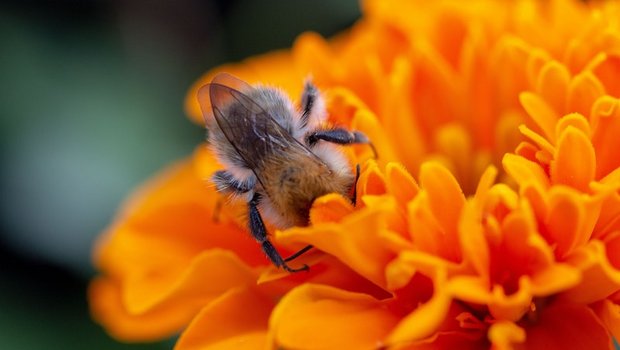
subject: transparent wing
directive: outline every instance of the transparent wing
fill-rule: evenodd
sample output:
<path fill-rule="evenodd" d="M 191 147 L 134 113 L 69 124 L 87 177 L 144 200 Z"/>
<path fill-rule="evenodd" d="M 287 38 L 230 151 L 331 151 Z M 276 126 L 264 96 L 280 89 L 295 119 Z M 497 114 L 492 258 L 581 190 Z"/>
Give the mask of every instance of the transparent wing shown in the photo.
<path fill-rule="evenodd" d="M 200 88 L 198 94 L 198 100 L 206 123 L 211 118 L 213 118 L 213 112 L 210 94 L 210 84 L 217 84 L 225 86 L 243 93 L 246 93 L 253 88 L 247 83 L 228 73 L 219 73 L 212 79 L 211 83 L 205 85 Z M 218 104 L 220 108 L 228 102 L 226 96 L 223 95 L 219 97 L 224 100 L 218 101 Z"/>
<path fill-rule="evenodd" d="M 228 74 L 223 73 L 219 75 L 209 84 L 202 87 L 199 91 L 199 100 L 206 118 L 213 118 L 216 123 L 237 153 L 252 170 L 259 170 L 262 161 L 275 154 L 303 155 L 322 163 L 312 152 L 294 138 L 280 125 L 258 104 L 240 90 L 249 91 L 252 87 Z"/>

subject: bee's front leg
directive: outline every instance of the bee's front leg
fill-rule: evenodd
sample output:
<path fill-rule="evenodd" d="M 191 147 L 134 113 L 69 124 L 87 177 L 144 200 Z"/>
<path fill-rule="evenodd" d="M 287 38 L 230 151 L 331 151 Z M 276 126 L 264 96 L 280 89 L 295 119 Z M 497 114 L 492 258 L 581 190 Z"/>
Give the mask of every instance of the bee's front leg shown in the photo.
<path fill-rule="evenodd" d="M 357 196 L 357 185 L 360 175 L 360 166 L 358 163 L 356 166 L 356 174 L 354 182 L 352 186 L 353 189 L 351 199 L 353 206 L 356 206 Z"/>
<path fill-rule="evenodd" d="M 377 151 L 372 143 L 365 134 L 359 131 L 350 131 L 343 128 L 333 128 L 335 129 L 319 130 L 314 132 L 306 136 L 307 144 L 311 147 L 320 140 L 343 145 L 356 144 L 368 144 L 372 150 L 375 158 L 378 158 Z"/>
<path fill-rule="evenodd" d="M 263 221 L 259 211 L 258 212 L 258 207 L 261 198 L 260 194 L 255 193 L 249 203 L 249 222 L 250 230 L 253 236 L 261 246 L 261 247 L 267 256 L 276 267 L 280 267 L 289 272 L 297 272 L 310 270 L 308 266 L 304 264 L 302 267 L 295 269 L 289 267 L 285 261 L 267 237 L 267 232 Z"/>

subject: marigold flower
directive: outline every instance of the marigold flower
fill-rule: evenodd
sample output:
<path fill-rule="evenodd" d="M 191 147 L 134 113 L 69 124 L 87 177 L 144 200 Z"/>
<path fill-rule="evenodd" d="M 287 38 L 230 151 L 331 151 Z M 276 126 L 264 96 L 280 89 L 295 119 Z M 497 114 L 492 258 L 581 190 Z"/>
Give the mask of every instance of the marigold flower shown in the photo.
<path fill-rule="evenodd" d="M 298 259 L 311 267 L 308 273 L 289 274 L 271 267 L 249 235 L 242 218 L 244 205 L 225 202 L 204 180 L 221 167 L 202 144 L 191 158 L 174 165 L 135 194 L 97 245 L 96 263 L 102 274 L 93 281 L 89 292 L 94 317 L 117 339 L 136 341 L 161 339 L 180 333 L 177 349 L 281 348 L 286 349 L 611 349 L 620 332 L 620 151 L 620 24 L 619 2 L 546 1 L 488 2 L 365 0 L 363 17 L 351 30 L 328 41 L 313 33 L 302 34 L 289 51 L 274 52 L 214 69 L 196 82 L 185 101 L 190 118 L 203 123 L 195 92 L 218 72 L 227 71 L 247 81 L 273 84 L 298 97 L 304 80 L 309 74 L 328 97 L 329 122 L 365 132 L 374 143 L 380 157 L 375 160 L 367 147 L 355 146 L 344 150 L 352 163 L 362 164 L 357 205 L 334 193 L 317 199 L 310 211 L 310 226 L 270 231 L 279 249 L 291 251 L 310 244 L 316 248 Z"/>

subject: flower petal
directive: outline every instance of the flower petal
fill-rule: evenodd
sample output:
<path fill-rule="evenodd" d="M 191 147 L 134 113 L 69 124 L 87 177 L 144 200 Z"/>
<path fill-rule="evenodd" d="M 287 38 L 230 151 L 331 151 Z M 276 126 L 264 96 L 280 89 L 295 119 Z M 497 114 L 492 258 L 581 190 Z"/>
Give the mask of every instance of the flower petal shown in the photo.
<path fill-rule="evenodd" d="M 576 112 L 585 115 L 589 115 L 592 106 L 596 100 L 596 99 L 605 94 L 605 89 L 599 80 L 590 72 L 586 72 L 578 74 L 574 77 L 569 86 L 567 102 L 567 112 Z"/>
<path fill-rule="evenodd" d="M 555 124 L 559 118 L 557 112 L 555 111 L 539 96 L 530 92 L 524 92 L 519 95 L 520 101 L 530 117 L 532 117 L 534 121 L 540 128 L 547 139 L 553 141 L 555 137 Z"/>
<path fill-rule="evenodd" d="M 596 169 L 596 156 L 594 148 L 587 135 L 582 131 L 572 126 L 568 126 L 559 138 L 553 160 L 550 165 L 550 175 L 553 183 L 568 185 L 584 192 L 588 192 L 590 182 L 594 180 Z"/>
<path fill-rule="evenodd" d="M 500 321 L 491 325 L 488 332 L 488 338 L 491 343 L 494 350 L 512 350 L 514 344 L 520 344 L 524 342 L 526 338 L 526 333 L 524 329 L 511 322 L 505 321 Z"/>
<path fill-rule="evenodd" d="M 332 223 L 325 223 L 308 227 L 295 227 L 287 230 L 275 232 L 277 241 L 283 243 L 297 243 L 310 244 L 321 250 L 338 258 L 357 272 L 379 286 L 385 286 L 384 268 L 395 254 L 385 247 L 380 232 L 387 228 L 386 215 L 378 208 L 366 208 L 350 215 L 338 224 Z"/>
<path fill-rule="evenodd" d="M 354 130 L 358 130 L 364 132 L 367 137 L 372 141 L 373 145 L 376 149 L 377 155 L 373 154 L 372 148 L 367 145 L 361 145 L 357 148 L 362 152 L 358 158 L 363 160 L 371 158 L 376 156 L 378 161 L 382 164 L 387 160 L 392 160 L 399 159 L 395 150 L 394 147 L 393 137 L 388 132 L 388 131 L 371 111 L 367 109 L 360 109 L 355 114 L 351 123 L 351 128 Z"/>
<path fill-rule="evenodd" d="M 519 156 L 511 154 L 505 154 L 502 162 L 504 169 L 521 187 L 531 182 L 537 183 L 541 185 L 546 189 L 550 186 L 549 180 L 544 171 L 538 164 Z"/>
<path fill-rule="evenodd" d="M 602 299 L 617 291 L 620 287 L 620 270 L 612 265 L 607 256 L 606 248 L 603 242 L 596 240 L 592 240 L 586 245 L 582 246 L 577 249 L 568 257 L 567 262 L 582 271 L 582 282 L 570 290 L 564 293 L 562 297 L 572 301 L 585 304 L 594 302 Z M 618 249 L 615 249 L 614 253 L 618 254 Z"/>
<path fill-rule="evenodd" d="M 612 53 L 600 52 L 600 58 L 596 59 L 596 64 L 590 67 L 596 77 L 600 80 L 606 91 L 609 94 L 616 97 L 620 96 L 620 83 L 614 78 L 620 76 L 620 54 L 616 53 Z"/>
<path fill-rule="evenodd" d="M 548 212 L 545 222 L 548 233 L 547 239 L 556 246 L 556 255 L 562 259 L 573 249 L 578 245 L 585 243 L 589 237 L 589 233 L 582 230 L 588 230 L 585 226 L 586 215 L 584 205 L 578 195 L 570 191 L 559 188 L 549 197 Z"/>
<path fill-rule="evenodd" d="M 449 310 L 452 300 L 447 288 L 445 288 L 445 276 L 439 278 L 433 283 L 436 287 L 433 295 L 431 299 L 416 308 L 408 315 L 401 319 L 390 333 L 387 339 L 388 344 L 406 343 L 426 338 L 432 335 L 439 327 L 443 322 Z"/>
<path fill-rule="evenodd" d="M 428 200 L 430 208 L 445 236 L 444 240 L 448 242 L 458 243 L 458 223 L 462 208 L 465 203 L 465 197 L 458 183 L 452 174 L 444 167 L 436 163 L 428 162 L 422 165 L 420 172 L 420 183 L 422 188 L 428 192 Z M 456 261 L 460 260 L 461 254 L 456 244 L 444 248 L 450 251 L 449 256 Z"/>
<path fill-rule="evenodd" d="M 561 114 L 564 110 L 568 91 L 568 87 L 570 80 L 570 74 L 566 66 L 556 61 L 550 61 L 543 67 L 538 77 L 536 85 L 536 90 L 556 113 Z"/>
<path fill-rule="evenodd" d="M 489 282 L 489 250 L 483 230 L 482 223 L 482 211 L 488 195 L 489 190 L 493 183 L 497 174 L 497 169 L 491 165 L 487 169 L 480 180 L 475 194 L 474 199 L 465 204 L 459 222 L 459 239 L 463 252 L 466 261 L 472 264 L 478 275 L 487 282 Z"/>
<path fill-rule="evenodd" d="M 389 331 L 397 322 L 397 317 L 393 314 L 380 302 L 366 295 L 362 294 L 347 292 L 331 287 L 309 284 L 305 284 L 289 292 L 279 303 L 273 312 L 270 321 L 270 330 L 273 341 L 279 348 L 302 349 L 365 349 L 380 347 Z"/>
<path fill-rule="evenodd" d="M 171 308 L 161 309 L 140 315 L 130 314 L 125 307 L 122 300 L 123 285 L 109 278 L 99 277 L 91 282 L 88 292 L 92 317 L 99 323 L 103 324 L 110 335 L 121 340 L 131 342 L 144 342 L 162 339 L 173 335 L 181 330 L 191 319 L 197 311 L 196 309 L 180 308 Z"/>
<path fill-rule="evenodd" d="M 197 315 L 183 333 L 176 344 L 175 350 L 206 349 L 214 350 L 253 349 L 264 348 L 267 343 L 267 335 L 268 321 L 271 311 L 274 306 L 273 301 L 247 288 L 232 289 L 210 303 Z"/>
<path fill-rule="evenodd" d="M 593 111 L 591 117 L 591 123 L 595 125 L 592 137 L 592 143 L 594 147 L 596 156 L 597 164 L 596 174 L 597 178 L 601 178 L 610 173 L 620 166 L 620 158 L 617 150 L 620 149 L 620 139 L 618 136 L 620 133 L 620 100 L 616 98 L 606 96 L 599 99 L 593 107 Z"/>
<path fill-rule="evenodd" d="M 400 207 L 405 207 L 407 203 L 415 197 L 419 191 L 419 186 L 406 169 L 400 163 L 391 162 L 386 165 L 386 182 L 387 192 L 391 195 L 395 197 Z"/>
<path fill-rule="evenodd" d="M 196 307 L 222 294 L 231 288 L 255 284 L 256 274 L 235 255 L 228 250 L 212 249 L 198 255 L 186 269 L 173 280 L 168 277 L 160 280 L 155 272 L 134 277 L 130 276 L 126 281 L 127 286 L 125 292 L 124 298 L 128 312 L 139 314 L 158 308 L 181 308 L 183 304 L 188 304 L 184 307 Z M 161 292 L 154 294 L 154 289 Z"/>
<path fill-rule="evenodd" d="M 385 194 L 386 192 L 385 176 L 380 169 L 377 163 L 373 160 L 368 160 L 364 165 L 361 172 L 357 185 L 358 191 L 357 195 L 363 199 L 365 195 L 378 195 Z"/>
<path fill-rule="evenodd" d="M 591 129 L 590 124 L 586 118 L 582 115 L 578 113 L 572 113 L 566 115 L 559 119 L 556 125 L 555 130 L 556 138 L 560 138 L 564 132 L 568 127 L 573 127 L 576 129 L 581 131 L 585 135 L 589 137 L 591 134 Z"/>
<path fill-rule="evenodd" d="M 317 224 L 329 222 L 338 222 L 348 215 L 352 213 L 354 208 L 349 200 L 338 194 L 330 194 L 317 198 L 314 202 L 310 212 L 310 222 L 315 225 Z"/>
<path fill-rule="evenodd" d="M 614 338 L 619 339 L 620 337 L 620 305 L 610 300 L 606 299 L 593 305 L 593 308 L 597 315 L 605 325 Z"/>
<path fill-rule="evenodd" d="M 524 327 L 526 330 L 526 340 L 523 344 L 523 349 L 536 350 L 561 349 L 571 350 L 592 349 L 614 349 L 609 335 L 604 327 L 591 309 L 583 305 L 563 303 L 558 302 L 545 307 L 538 315 L 537 319 L 533 324 L 529 324 Z"/>

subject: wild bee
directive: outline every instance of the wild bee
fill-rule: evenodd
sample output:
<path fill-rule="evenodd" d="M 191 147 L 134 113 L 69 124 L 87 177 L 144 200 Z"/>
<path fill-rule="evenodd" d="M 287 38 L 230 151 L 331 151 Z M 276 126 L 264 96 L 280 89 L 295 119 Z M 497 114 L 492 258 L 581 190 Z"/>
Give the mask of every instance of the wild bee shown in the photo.
<path fill-rule="evenodd" d="M 273 264 L 290 272 L 309 270 L 307 265 L 292 269 L 287 263 L 313 247 L 309 245 L 285 260 L 270 241 L 262 218 L 262 214 L 275 226 L 281 229 L 308 224 L 310 207 L 317 197 L 333 192 L 352 197 L 355 202 L 355 184 L 359 175 L 359 164 L 354 176 L 346 158 L 334 144 L 344 145 L 362 143 L 372 145 L 363 133 L 325 125 L 327 114 L 324 101 L 318 90 L 309 79 L 305 84 L 301 98 L 301 107 L 297 110 L 290 99 L 279 89 L 265 86 L 252 86 L 227 73 L 220 73 L 212 81 L 199 90 L 198 97 L 208 131 L 208 138 L 213 152 L 226 169 L 215 172 L 211 179 L 218 191 L 246 199 L 249 209 L 249 229 Z"/>

